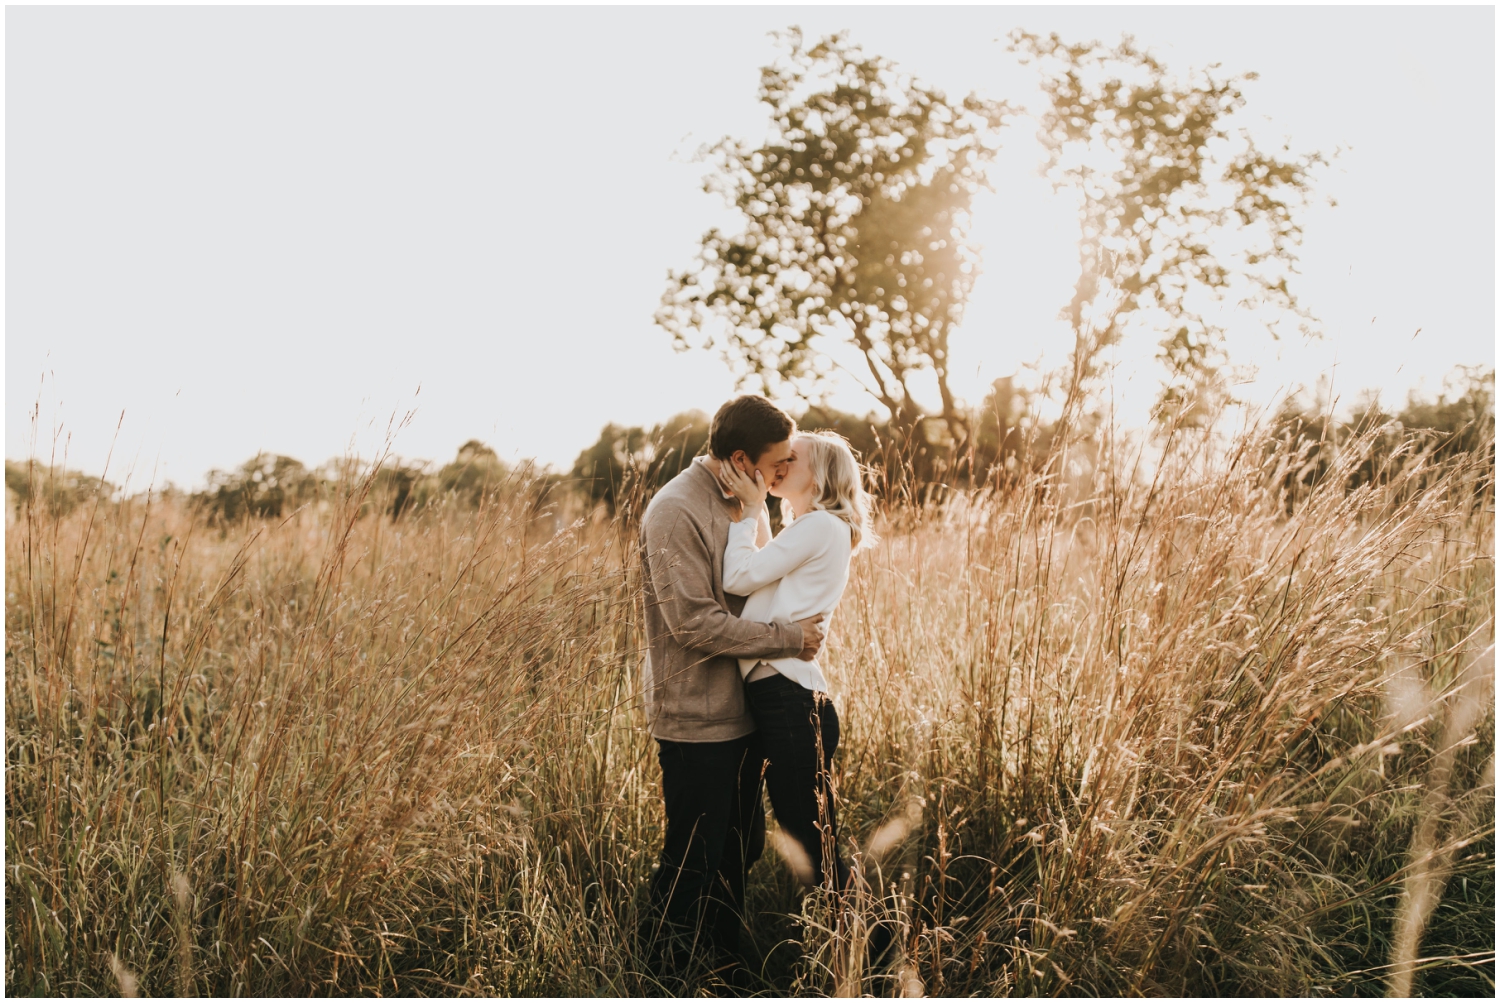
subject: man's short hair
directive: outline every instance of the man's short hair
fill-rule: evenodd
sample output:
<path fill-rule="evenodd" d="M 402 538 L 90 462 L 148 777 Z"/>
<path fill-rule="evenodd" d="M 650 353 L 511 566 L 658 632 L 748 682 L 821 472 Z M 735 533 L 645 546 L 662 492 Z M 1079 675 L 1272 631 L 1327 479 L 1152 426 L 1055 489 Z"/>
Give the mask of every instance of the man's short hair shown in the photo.
<path fill-rule="evenodd" d="M 789 439 L 796 428 L 795 420 L 762 395 L 748 394 L 734 398 L 722 405 L 713 418 L 709 438 L 709 450 L 712 456 L 721 460 L 727 460 L 737 451 L 742 450 L 756 463 L 769 446 Z"/>

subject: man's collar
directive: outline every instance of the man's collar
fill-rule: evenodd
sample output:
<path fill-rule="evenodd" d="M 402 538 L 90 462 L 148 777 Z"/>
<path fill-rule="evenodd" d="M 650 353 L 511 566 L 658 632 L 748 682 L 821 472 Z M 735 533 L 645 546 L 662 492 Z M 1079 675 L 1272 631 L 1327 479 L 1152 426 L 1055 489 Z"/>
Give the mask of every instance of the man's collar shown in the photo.
<path fill-rule="evenodd" d="M 713 479 L 714 483 L 718 489 L 721 496 L 727 501 L 732 501 L 736 500 L 735 494 L 724 491 L 722 483 L 714 472 L 708 465 L 708 457 L 700 455 L 694 458 L 693 462 L 701 466 L 704 472 Z"/>

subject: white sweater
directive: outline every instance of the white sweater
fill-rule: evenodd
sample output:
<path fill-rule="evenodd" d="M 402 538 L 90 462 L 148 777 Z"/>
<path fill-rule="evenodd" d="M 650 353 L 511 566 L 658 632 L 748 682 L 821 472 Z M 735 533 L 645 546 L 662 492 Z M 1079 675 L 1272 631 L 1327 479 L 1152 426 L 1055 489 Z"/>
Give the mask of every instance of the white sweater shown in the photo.
<path fill-rule="evenodd" d="M 749 597 L 740 617 L 759 622 L 790 623 L 819 614 L 826 616 L 822 626 L 826 636 L 831 626 L 832 614 L 847 583 L 852 547 L 851 527 L 836 515 L 816 510 L 795 519 L 762 549 L 756 550 L 756 518 L 745 518 L 730 525 L 724 560 L 724 591 Z M 792 658 L 764 660 L 784 675 L 808 689 L 827 692 L 828 684 L 816 662 Z M 761 659 L 739 659 L 742 676 L 748 676 Z"/>

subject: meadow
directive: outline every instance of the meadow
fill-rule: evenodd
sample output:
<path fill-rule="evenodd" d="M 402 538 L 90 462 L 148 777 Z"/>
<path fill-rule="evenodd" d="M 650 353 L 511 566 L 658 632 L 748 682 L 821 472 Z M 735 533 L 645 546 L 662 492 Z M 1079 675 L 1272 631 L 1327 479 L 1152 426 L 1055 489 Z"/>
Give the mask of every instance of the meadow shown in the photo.
<path fill-rule="evenodd" d="M 1145 449 L 1099 438 L 1093 450 L 987 488 L 883 513 L 878 547 L 858 557 L 824 657 L 845 722 L 838 777 L 841 818 L 864 884 L 849 896 L 800 892 L 789 862 L 770 850 L 751 874 L 752 959 L 767 992 L 818 995 L 1494 994 L 1494 473 L 1492 448 L 1438 458 L 1416 437 L 1366 478 L 1373 434 L 1347 442 L 1315 479 L 1302 446 L 1252 428 L 1220 439 L 1188 431 Z M 660 992 L 633 946 L 661 826 L 657 765 L 638 694 L 641 636 L 632 504 L 610 518 L 541 497 L 521 474 L 475 509 L 445 500 L 389 518 L 369 470 L 285 517 L 214 524 L 179 495 L 103 498 L 65 513 L 22 503 L 6 536 L 6 987 L 8 994 L 203 994 L 622 995 Z M 863 945 L 874 921 L 899 931 L 890 963 L 870 969 Z"/>

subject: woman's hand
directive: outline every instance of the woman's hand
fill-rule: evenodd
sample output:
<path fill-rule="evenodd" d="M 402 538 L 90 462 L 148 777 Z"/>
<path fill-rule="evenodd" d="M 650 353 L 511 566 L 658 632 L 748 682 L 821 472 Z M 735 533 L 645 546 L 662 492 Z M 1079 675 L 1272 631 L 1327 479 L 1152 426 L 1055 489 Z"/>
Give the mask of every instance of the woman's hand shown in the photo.
<path fill-rule="evenodd" d="M 731 462 L 720 462 L 720 479 L 724 486 L 739 499 L 743 507 L 742 518 L 754 516 L 758 509 L 764 506 L 767 493 L 767 488 L 759 470 L 752 470 L 753 477 L 743 472 Z"/>

